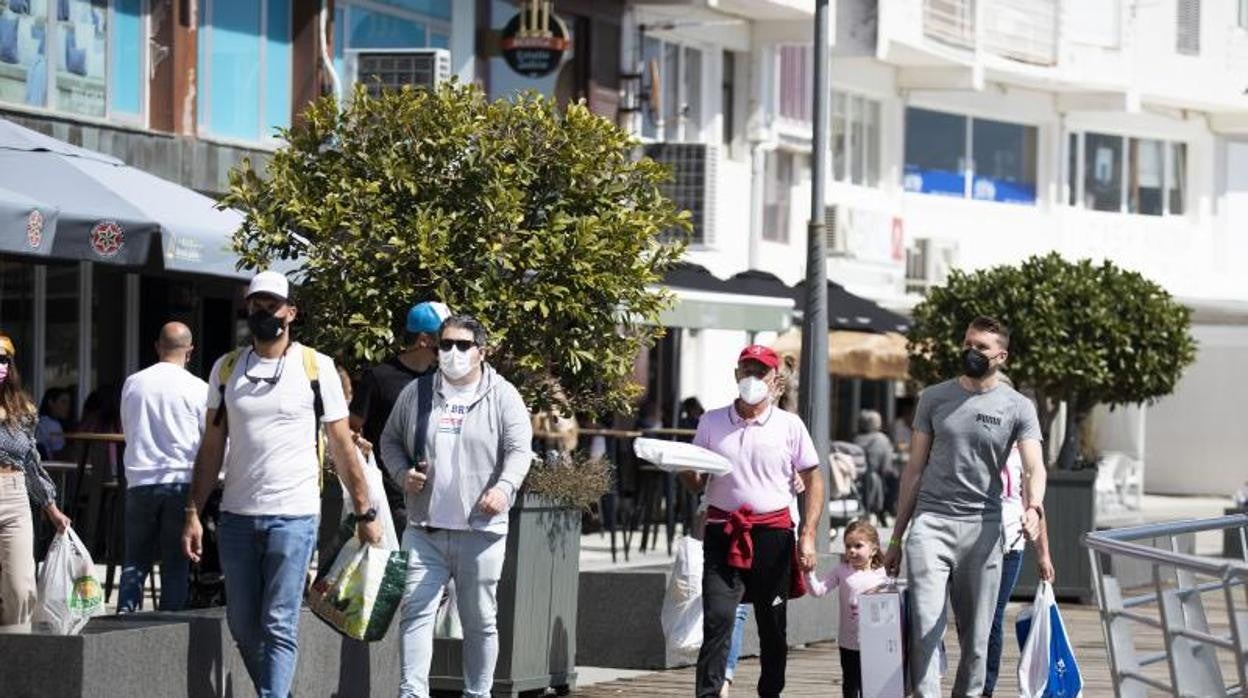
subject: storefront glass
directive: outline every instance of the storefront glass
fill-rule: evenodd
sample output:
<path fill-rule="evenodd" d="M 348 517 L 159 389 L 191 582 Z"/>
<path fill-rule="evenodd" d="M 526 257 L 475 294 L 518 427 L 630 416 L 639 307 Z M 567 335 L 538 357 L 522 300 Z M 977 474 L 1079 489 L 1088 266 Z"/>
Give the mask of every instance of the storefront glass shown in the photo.
<path fill-rule="evenodd" d="M 45 351 L 43 370 L 43 385 L 45 389 L 53 387 L 67 387 L 75 390 L 79 379 L 78 355 L 79 323 L 79 268 L 76 263 L 47 265 Z"/>

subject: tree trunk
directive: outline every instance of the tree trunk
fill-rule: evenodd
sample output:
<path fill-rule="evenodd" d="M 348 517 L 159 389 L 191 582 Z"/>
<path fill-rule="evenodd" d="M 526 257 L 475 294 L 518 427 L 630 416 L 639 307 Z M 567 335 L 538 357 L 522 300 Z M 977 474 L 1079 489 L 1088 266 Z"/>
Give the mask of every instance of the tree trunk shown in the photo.
<path fill-rule="evenodd" d="M 1057 461 L 1058 468 L 1062 470 L 1074 470 L 1080 454 L 1080 432 L 1079 425 L 1081 420 L 1078 409 L 1073 400 L 1067 402 L 1065 436 Z"/>

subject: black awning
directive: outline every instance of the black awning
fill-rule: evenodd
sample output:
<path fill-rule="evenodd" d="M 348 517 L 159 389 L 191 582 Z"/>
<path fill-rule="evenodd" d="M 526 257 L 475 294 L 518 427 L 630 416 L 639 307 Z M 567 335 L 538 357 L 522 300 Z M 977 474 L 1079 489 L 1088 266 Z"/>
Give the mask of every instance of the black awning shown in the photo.
<path fill-rule="evenodd" d="M 887 332 L 907 333 L 910 326 L 910 320 L 904 316 L 884 308 L 871 300 L 851 293 L 835 282 L 828 282 L 828 328 L 836 330 L 851 330 L 882 333 Z M 794 296 L 798 310 L 803 311 L 806 302 L 804 281 L 796 286 Z"/>

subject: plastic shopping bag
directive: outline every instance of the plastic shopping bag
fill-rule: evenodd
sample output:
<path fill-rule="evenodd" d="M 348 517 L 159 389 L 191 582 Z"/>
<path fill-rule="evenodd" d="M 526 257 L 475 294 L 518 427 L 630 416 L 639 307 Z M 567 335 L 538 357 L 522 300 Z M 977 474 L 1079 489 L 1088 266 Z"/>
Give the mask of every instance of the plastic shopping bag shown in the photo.
<path fill-rule="evenodd" d="M 311 586 L 305 596 L 309 608 L 321 619 L 344 636 L 369 642 L 379 640 L 385 636 L 402 599 L 406 580 L 408 553 L 376 546 L 363 545 L 354 535 L 354 527 L 348 521 L 340 530 L 340 544 L 331 565 Z"/>
<path fill-rule="evenodd" d="M 1021 650 L 1018 672 L 1020 695 L 1024 698 L 1080 698 L 1082 694 L 1082 678 L 1050 584 L 1042 581 L 1038 587 L 1032 607 L 1021 612 L 1016 622 L 1016 629 Z"/>
<path fill-rule="evenodd" d="M 661 611 L 661 624 L 664 632 L 669 659 L 675 662 L 695 662 L 703 637 L 703 619 L 701 594 L 703 571 L 703 550 L 701 541 L 685 536 L 678 541 L 671 575 Z"/>
<path fill-rule="evenodd" d="M 457 608 L 457 599 L 454 580 L 451 580 L 446 586 L 444 594 L 441 599 L 435 620 L 434 633 L 435 638 L 457 639 L 463 639 L 463 632 Z"/>
<path fill-rule="evenodd" d="M 400 543 L 396 533 L 392 516 L 384 488 L 382 472 L 376 462 L 374 454 L 370 452 L 366 459 L 361 453 L 361 460 L 364 464 L 363 469 L 369 495 L 370 506 L 377 511 L 377 521 L 382 529 L 381 546 L 388 550 L 400 550 Z M 344 482 L 341 487 L 343 500 L 342 515 L 344 521 L 355 510 L 350 491 Z"/>
<path fill-rule="evenodd" d="M 32 629 L 38 632 L 66 635 L 78 634 L 91 617 L 104 613 L 104 597 L 102 587 L 96 575 L 94 563 L 85 546 L 72 527 L 54 537 L 47 554 L 37 585 L 39 602 L 32 621 Z"/>

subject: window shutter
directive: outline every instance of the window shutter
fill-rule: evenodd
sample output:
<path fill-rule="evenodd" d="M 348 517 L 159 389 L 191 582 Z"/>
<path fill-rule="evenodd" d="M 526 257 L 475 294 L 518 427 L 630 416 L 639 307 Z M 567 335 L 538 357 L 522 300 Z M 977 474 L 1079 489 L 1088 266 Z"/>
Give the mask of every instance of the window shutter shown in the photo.
<path fill-rule="evenodd" d="M 1200 0 L 1177 0 L 1176 50 L 1179 54 L 1193 56 L 1200 55 L 1200 24 L 1201 4 Z"/>

